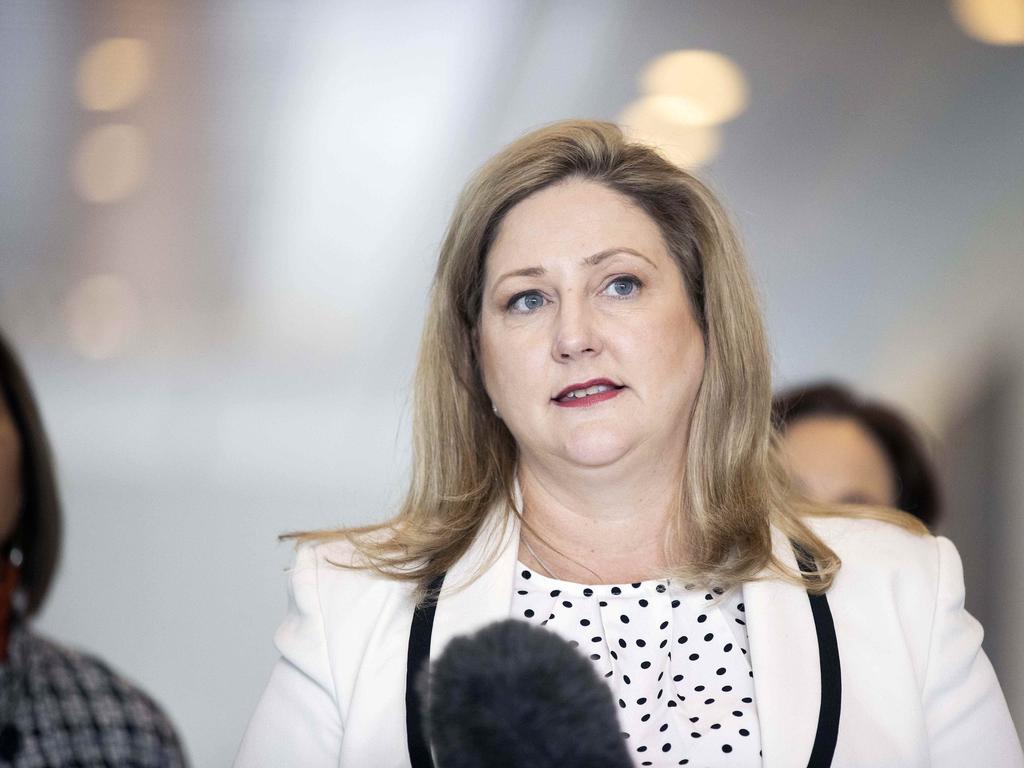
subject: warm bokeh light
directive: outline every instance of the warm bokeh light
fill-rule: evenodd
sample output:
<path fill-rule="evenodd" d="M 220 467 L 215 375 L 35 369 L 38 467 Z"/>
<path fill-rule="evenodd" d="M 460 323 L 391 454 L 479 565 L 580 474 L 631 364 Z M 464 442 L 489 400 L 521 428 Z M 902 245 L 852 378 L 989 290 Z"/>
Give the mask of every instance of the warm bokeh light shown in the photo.
<path fill-rule="evenodd" d="M 660 115 L 664 119 L 677 124 L 688 126 L 701 126 L 708 125 L 705 119 L 707 113 L 703 106 L 688 98 L 665 95 L 651 95 L 643 98 L 646 103 L 645 108 Z"/>
<path fill-rule="evenodd" d="M 660 109 L 664 110 L 668 119 L 694 126 L 716 125 L 734 118 L 747 107 L 748 90 L 745 78 L 739 67 L 725 55 L 705 50 L 682 50 L 663 55 L 650 64 L 641 77 L 642 90 L 648 96 L 659 97 Z"/>
<path fill-rule="evenodd" d="M 109 38 L 99 42 L 83 54 L 78 67 L 77 89 L 80 102 L 85 109 L 100 111 L 113 111 L 125 108 L 137 100 L 147 90 L 151 75 L 151 57 L 149 45 L 143 40 L 132 38 Z"/>
<path fill-rule="evenodd" d="M 657 97 L 648 97 L 639 100 L 630 105 L 621 116 L 619 120 L 629 138 L 658 148 L 666 158 L 678 166 L 686 168 L 697 168 L 710 162 L 718 154 L 721 144 L 719 131 L 714 126 L 700 125 L 686 125 L 667 117 Z"/>
<path fill-rule="evenodd" d="M 123 352 L 139 335 L 141 316 L 141 304 L 136 290 L 122 277 L 111 274 L 98 274 L 84 279 L 71 290 L 65 301 L 64 310 L 68 336 L 72 348 L 82 356 L 94 360 L 103 360 L 112 358 Z"/>
<path fill-rule="evenodd" d="M 141 130 L 135 126 L 124 124 L 112 124 L 96 128 L 82 138 L 76 152 L 74 160 L 73 177 L 76 190 L 83 199 L 96 203 L 109 203 L 124 199 L 136 189 L 144 178 L 148 165 L 147 141 Z"/>
<path fill-rule="evenodd" d="M 952 0 L 951 9 L 953 17 L 967 34 L 985 43 L 996 45 L 1024 45 L 1024 0 Z"/>

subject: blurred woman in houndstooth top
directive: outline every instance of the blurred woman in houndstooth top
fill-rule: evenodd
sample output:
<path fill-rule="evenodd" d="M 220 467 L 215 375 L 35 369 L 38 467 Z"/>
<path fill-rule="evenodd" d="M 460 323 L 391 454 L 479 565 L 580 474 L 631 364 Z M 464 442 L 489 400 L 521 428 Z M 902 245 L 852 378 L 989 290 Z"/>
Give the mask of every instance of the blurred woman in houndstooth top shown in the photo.
<path fill-rule="evenodd" d="M 90 766 L 137 766 L 141 768 L 178 768 L 187 762 L 172 725 L 154 701 L 96 657 L 65 648 L 33 632 L 30 621 L 44 601 L 57 566 L 61 531 L 60 506 L 53 464 L 41 418 L 26 377 L 12 348 L 0 335 L 0 571 L 0 765 L 16 768 Z"/>

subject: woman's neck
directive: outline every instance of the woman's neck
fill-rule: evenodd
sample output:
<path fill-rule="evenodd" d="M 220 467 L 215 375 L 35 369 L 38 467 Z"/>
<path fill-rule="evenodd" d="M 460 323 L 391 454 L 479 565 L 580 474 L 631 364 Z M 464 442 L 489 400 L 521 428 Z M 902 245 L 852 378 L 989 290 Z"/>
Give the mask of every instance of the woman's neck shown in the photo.
<path fill-rule="evenodd" d="M 523 516 L 525 521 L 519 555 L 523 562 L 557 579 L 582 583 L 633 583 L 655 577 L 665 571 L 665 539 L 669 521 L 678 508 L 681 470 L 669 472 L 657 467 L 641 473 L 621 473 L 606 468 L 565 473 L 547 472 L 525 461 L 519 466 L 519 479 L 523 500 Z"/>

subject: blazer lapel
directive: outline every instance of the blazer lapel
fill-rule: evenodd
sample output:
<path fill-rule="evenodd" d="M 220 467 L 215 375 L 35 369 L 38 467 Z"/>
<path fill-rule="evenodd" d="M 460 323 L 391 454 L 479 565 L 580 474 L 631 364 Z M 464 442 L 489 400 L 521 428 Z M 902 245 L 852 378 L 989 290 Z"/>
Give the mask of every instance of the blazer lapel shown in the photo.
<path fill-rule="evenodd" d="M 805 587 L 783 582 L 766 570 L 761 580 L 745 583 L 743 588 L 751 664 L 754 676 L 755 700 L 760 726 L 764 768 L 792 768 L 807 765 L 814 744 L 821 703 L 821 672 L 815 624 Z M 492 508 L 472 546 L 447 574 L 437 605 L 430 647 L 430 660 L 438 659 L 450 640 L 510 616 L 519 538 L 519 520 L 501 502 Z M 795 554 L 785 534 L 772 526 L 773 553 L 782 563 L 798 572 Z"/>
<path fill-rule="evenodd" d="M 816 630 L 806 590 L 802 587 L 782 581 L 765 571 L 761 580 L 744 583 L 743 590 L 755 694 L 755 702 L 760 724 L 764 768 L 791 768 L 807 765 L 816 734 L 821 698 L 821 675 Z M 786 536 L 772 526 L 773 553 L 786 566 L 797 570 L 796 557 Z"/>
<path fill-rule="evenodd" d="M 490 623 L 508 618 L 510 614 L 519 538 L 519 522 L 517 517 L 506 509 L 505 502 L 499 502 L 490 511 L 473 543 L 462 558 L 449 570 L 437 604 L 430 649 L 430 660 L 437 659 L 452 638 L 473 632 Z"/>

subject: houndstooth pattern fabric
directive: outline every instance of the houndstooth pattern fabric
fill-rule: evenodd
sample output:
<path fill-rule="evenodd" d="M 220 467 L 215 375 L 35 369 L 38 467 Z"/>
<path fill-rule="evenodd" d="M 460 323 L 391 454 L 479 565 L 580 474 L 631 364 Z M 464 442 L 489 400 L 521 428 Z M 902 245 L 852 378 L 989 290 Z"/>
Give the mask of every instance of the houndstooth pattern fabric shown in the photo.
<path fill-rule="evenodd" d="M 173 727 L 155 702 L 97 658 L 59 646 L 24 628 L 18 628 L 10 635 L 9 662 L 0 668 L 0 768 L 97 768 L 109 766 L 136 768 L 184 768 L 186 761 Z M 16 732 L 13 749 L 10 725 Z"/>

